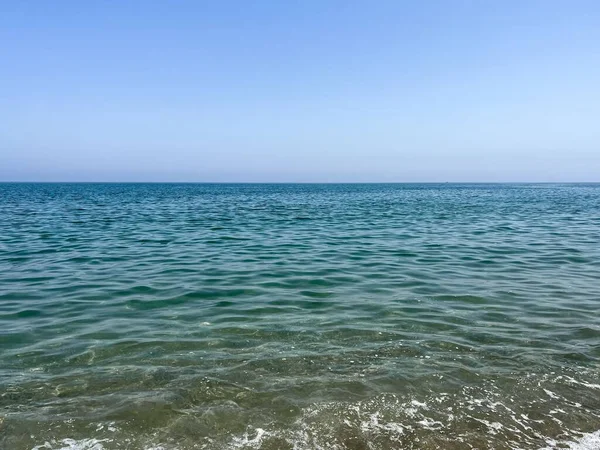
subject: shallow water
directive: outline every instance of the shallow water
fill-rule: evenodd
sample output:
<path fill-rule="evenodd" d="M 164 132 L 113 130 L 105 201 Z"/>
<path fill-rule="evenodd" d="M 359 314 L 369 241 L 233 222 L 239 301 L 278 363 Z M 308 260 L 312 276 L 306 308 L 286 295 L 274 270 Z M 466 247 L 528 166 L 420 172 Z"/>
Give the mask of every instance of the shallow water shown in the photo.
<path fill-rule="evenodd" d="M 5 449 L 313 449 L 481 449 L 600 448 L 600 185 L 459 185 L 455 184 L 337 185 L 143 184 L 0 184 L 0 448 Z"/>

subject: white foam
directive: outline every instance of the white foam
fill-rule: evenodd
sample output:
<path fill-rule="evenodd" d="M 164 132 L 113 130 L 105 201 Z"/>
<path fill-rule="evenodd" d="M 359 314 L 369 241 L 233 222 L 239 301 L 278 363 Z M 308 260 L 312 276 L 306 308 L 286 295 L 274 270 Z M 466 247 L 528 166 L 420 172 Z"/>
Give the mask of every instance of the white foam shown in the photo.
<path fill-rule="evenodd" d="M 560 397 L 553 392 L 549 390 L 544 388 L 544 391 L 550 398 L 555 399 L 559 399 Z"/>
<path fill-rule="evenodd" d="M 31 449 L 34 450 L 106 450 L 102 442 L 108 442 L 111 440 L 105 439 L 100 440 L 91 438 L 78 440 L 67 438 L 57 441 L 46 442 L 43 444 L 37 445 Z M 159 446 L 145 447 L 144 450 L 168 450 L 164 447 L 160 445 Z"/>
<path fill-rule="evenodd" d="M 102 442 L 106 442 L 107 440 L 88 439 L 76 440 L 67 438 L 59 441 L 45 442 L 44 444 L 38 445 L 32 448 L 32 450 L 105 450 Z"/>
<path fill-rule="evenodd" d="M 504 427 L 501 423 L 497 422 L 491 422 L 487 420 L 474 417 L 471 417 L 472 419 L 477 421 L 487 426 L 490 433 L 494 435 L 501 431 Z"/>
<path fill-rule="evenodd" d="M 417 422 L 422 427 L 426 429 L 434 430 L 440 428 L 444 426 L 441 422 L 428 418 L 424 418 L 424 419 Z"/>
<path fill-rule="evenodd" d="M 242 436 L 238 437 L 233 437 L 232 441 L 230 444 L 230 448 L 245 448 L 243 447 L 259 448 L 262 444 L 263 439 L 271 435 L 261 428 L 257 428 L 253 430 L 255 434 L 254 437 L 250 437 L 249 432 L 245 432 Z"/>
<path fill-rule="evenodd" d="M 550 441 L 547 443 L 551 446 L 539 449 L 542 450 L 555 450 L 567 448 L 571 450 L 600 450 L 600 430 L 592 433 L 584 434 L 582 437 L 574 441 Z"/>
<path fill-rule="evenodd" d="M 600 389 L 600 384 L 589 383 L 584 381 L 577 380 L 572 377 L 568 376 L 564 375 L 566 376 L 560 376 L 556 378 L 556 380 L 565 379 L 568 383 L 573 384 L 584 386 L 593 389 Z"/>
<path fill-rule="evenodd" d="M 400 435 L 404 433 L 404 427 L 400 424 L 392 422 L 386 423 L 380 423 L 380 413 L 376 411 L 375 413 L 368 415 L 366 420 L 361 421 L 360 428 L 363 433 L 367 433 L 380 430 L 389 432 L 393 435 Z"/>
<path fill-rule="evenodd" d="M 420 402 L 416 400 L 413 399 L 410 404 L 416 407 L 425 408 L 423 409 L 428 409 L 427 404 L 424 402 Z"/>

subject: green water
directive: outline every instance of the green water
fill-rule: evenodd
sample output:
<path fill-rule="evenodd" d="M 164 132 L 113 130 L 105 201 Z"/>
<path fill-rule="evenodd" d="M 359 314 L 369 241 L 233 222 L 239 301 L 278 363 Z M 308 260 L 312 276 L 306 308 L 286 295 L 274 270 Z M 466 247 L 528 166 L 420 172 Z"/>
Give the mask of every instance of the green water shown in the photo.
<path fill-rule="evenodd" d="M 0 184 L 0 448 L 5 449 L 281 449 L 479 449 L 600 448 L 600 185 L 254 185 L 164 184 Z"/>

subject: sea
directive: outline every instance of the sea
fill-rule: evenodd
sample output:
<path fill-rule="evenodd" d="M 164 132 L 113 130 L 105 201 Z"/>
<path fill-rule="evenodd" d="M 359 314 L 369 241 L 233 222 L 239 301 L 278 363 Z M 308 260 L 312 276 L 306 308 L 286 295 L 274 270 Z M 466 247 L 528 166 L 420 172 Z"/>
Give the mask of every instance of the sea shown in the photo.
<path fill-rule="evenodd" d="M 226 449 L 302 450 L 457 449 L 600 449 L 600 184 L 236 184 L 0 183 L 0 448 L 4 450 L 159 450 Z"/>

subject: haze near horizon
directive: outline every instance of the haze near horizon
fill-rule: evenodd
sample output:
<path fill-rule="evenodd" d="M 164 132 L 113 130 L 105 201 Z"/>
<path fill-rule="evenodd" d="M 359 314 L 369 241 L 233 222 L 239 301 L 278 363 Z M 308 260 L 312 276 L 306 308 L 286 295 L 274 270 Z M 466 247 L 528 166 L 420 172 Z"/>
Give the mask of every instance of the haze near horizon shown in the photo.
<path fill-rule="evenodd" d="M 461 1 L 397 2 L 207 2 L 180 1 L 155 5 L 141 2 L 97 3 L 66 1 L 4 2 L 0 6 L 0 155 L 0 181 L 111 181 L 290 182 L 600 181 L 600 88 L 600 4 L 592 1 L 510 1 L 493 3 Z"/>

